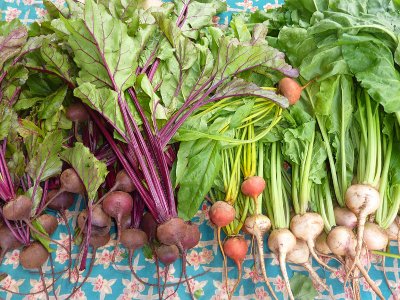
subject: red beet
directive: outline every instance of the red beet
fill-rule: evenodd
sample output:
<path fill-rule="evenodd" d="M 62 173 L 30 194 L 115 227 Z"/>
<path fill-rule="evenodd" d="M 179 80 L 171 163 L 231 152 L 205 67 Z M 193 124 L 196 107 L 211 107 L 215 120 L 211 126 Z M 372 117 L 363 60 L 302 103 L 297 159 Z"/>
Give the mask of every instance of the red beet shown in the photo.
<path fill-rule="evenodd" d="M 3 215 L 5 219 L 12 221 L 18 221 L 29 220 L 33 204 L 31 199 L 23 195 L 19 195 L 15 200 L 10 201 L 3 206 Z"/>
<path fill-rule="evenodd" d="M 241 188 L 242 194 L 256 200 L 260 194 L 264 191 L 266 185 L 265 181 L 262 177 L 256 176 L 252 176 L 243 181 Z"/>

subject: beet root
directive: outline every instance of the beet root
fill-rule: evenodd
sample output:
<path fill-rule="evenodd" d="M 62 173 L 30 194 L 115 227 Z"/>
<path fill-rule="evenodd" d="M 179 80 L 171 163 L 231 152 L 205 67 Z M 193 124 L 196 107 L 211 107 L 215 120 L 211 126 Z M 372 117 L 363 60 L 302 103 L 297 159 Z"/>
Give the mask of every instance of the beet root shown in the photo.
<path fill-rule="evenodd" d="M 156 248 L 156 254 L 158 258 L 163 264 L 167 266 L 175 262 L 179 257 L 179 250 L 177 246 L 175 245 L 167 245 L 163 244 Z"/>
<path fill-rule="evenodd" d="M 117 173 L 115 183 L 115 189 L 121 191 L 128 193 L 130 193 L 134 191 L 135 189 L 135 187 L 132 180 L 129 176 L 125 170 L 122 170 Z"/>
<path fill-rule="evenodd" d="M 141 248 L 148 243 L 148 238 L 145 232 L 141 230 L 133 228 L 129 228 L 131 229 L 126 229 L 122 231 L 121 236 L 121 241 L 122 245 L 128 249 L 130 251 L 134 251 L 137 249 Z"/>
<path fill-rule="evenodd" d="M 288 100 L 290 105 L 293 105 L 300 99 L 302 90 L 303 90 L 303 87 L 299 85 L 296 81 L 291 78 L 287 77 L 286 77 L 284 78 L 283 78 L 279 81 L 278 86 L 279 93 L 286 97 Z"/>
<path fill-rule="evenodd" d="M 182 241 L 185 237 L 187 224 L 180 218 L 173 218 L 162 224 L 157 227 L 157 238 L 162 244 L 169 245 L 176 245 L 181 251 L 183 250 Z"/>
<path fill-rule="evenodd" d="M 49 254 L 47 250 L 38 242 L 33 242 L 32 244 L 26 247 L 21 251 L 19 259 L 21 265 L 26 269 L 32 270 L 41 268 L 44 263 L 46 262 L 49 257 Z"/>
<path fill-rule="evenodd" d="M 110 232 L 111 224 L 111 218 L 105 213 L 101 207 L 102 206 L 96 206 L 93 208 L 92 217 L 92 222 L 91 235 L 95 235 L 102 236 L 106 235 Z M 87 232 L 86 222 L 87 216 L 87 211 L 85 210 L 80 213 L 77 220 L 78 225 L 81 230 L 85 233 Z"/>
<path fill-rule="evenodd" d="M 258 176 L 252 176 L 243 181 L 243 182 L 241 186 L 241 191 L 244 195 L 256 200 L 260 194 L 264 191 L 266 185 L 265 181 L 262 177 Z"/>
<path fill-rule="evenodd" d="M 51 201 L 48 205 L 49 208 L 57 211 L 61 211 L 69 209 L 73 204 L 74 202 L 74 198 L 72 193 L 68 192 L 61 192 L 60 194 L 58 190 L 52 190 L 48 192 L 46 199 L 46 203 L 50 201 L 51 199 Z M 58 194 L 57 196 L 55 195 Z"/>
<path fill-rule="evenodd" d="M 85 190 L 84 184 L 79 176 L 73 168 L 70 168 L 65 170 L 61 173 L 60 178 L 61 185 L 60 192 L 64 192 L 66 191 L 72 193 L 80 194 L 84 194 Z"/>
<path fill-rule="evenodd" d="M 19 195 L 15 200 L 10 201 L 3 206 L 3 215 L 5 219 L 12 221 L 17 221 L 28 220 L 30 217 L 31 212 L 33 203 L 31 199 L 30 198 L 23 195 Z"/>
<path fill-rule="evenodd" d="M 242 264 L 246 256 L 248 248 L 247 244 L 245 240 L 242 236 L 234 236 L 227 239 L 224 243 L 223 248 L 225 253 L 227 257 L 231 258 L 235 263 L 238 269 L 238 277 L 236 282 L 234 286 L 230 292 L 227 294 L 230 295 L 229 299 L 233 295 L 241 280 L 242 274 Z"/>
<path fill-rule="evenodd" d="M 198 244 L 200 240 L 200 233 L 199 228 L 197 225 L 193 224 L 187 224 L 186 227 L 186 233 L 184 238 L 182 241 L 182 245 L 185 251 L 193 248 L 198 245 Z"/>
<path fill-rule="evenodd" d="M 143 216 L 140 224 L 140 228 L 146 233 L 149 239 L 149 241 L 151 241 L 156 237 L 157 227 L 158 225 L 151 213 L 146 212 Z"/>
<path fill-rule="evenodd" d="M 0 227 L 0 248 L 1 246 L 0 263 L 1 263 L 6 253 L 11 250 L 16 249 L 22 246 L 22 243 L 18 240 L 15 237 L 7 226 L 4 226 Z"/>
<path fill-rule="evenodd" d="M 218 227 L 224 227 L 231 223 L 235 218 L 236 214 L 236 212 L 233 206 L 228 203 L 224 201 L 216 201 L 211 207 L 209 212 L 209 216 L 212 223 L 216 225 Z"/>
<path fill-rule="evenodd" d="M 77 102 L 72 104 L 67 108 L 66 112 L 66 116 L 70 121 L 77 122 L 83 122 L 88 120 L 89 119 L 89 115 L 87 111 L 85 106 L 81 103 L 79 102 Z"/>
<path fill-rule="evenodd" d="M 50 236 L 51 235 L 55 232 L 58 226 L 58 222 L 57 218 L 52 215 L 48 214 L 44 214 L 40 216 L 37 219 L 43 227 L 48 235 Z"/>
<path fill-rule="evenodd" d="M 114 218 L 120 221 L 123 216 L 130 215 L 133 207 L 133 201 L 132 197 L 128 193 L 120 191 L 116 191 L 108 194 L 105 198 L 103 202 L 103 209 L 109 216 Z"/>

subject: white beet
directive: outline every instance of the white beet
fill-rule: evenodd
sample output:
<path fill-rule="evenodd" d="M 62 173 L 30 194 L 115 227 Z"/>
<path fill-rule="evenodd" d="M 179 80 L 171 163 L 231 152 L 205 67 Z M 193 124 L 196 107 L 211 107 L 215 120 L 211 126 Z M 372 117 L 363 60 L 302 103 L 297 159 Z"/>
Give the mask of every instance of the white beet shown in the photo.
<path fill-rule="evenodd" d="M 310 252 L 306 242 L 300 239 L 298 239 L 297 238 L 295 247 L 289 252 L 287 256 L 287 260 L 288 262 L 301 265 L 308 262 L 309 260 Z"/>
<path fill-rule="evenodd" d="M 268 247 L 278 258 L 281 270 L 285 283 L 288 293 L 290 300 L 294 300 L 294 297 L 290 287 L 289 279 L 287 274 L 286 265 L 286 257 L 289 252 L 292 251 L 296 244 L 296 239 L 290 230 L 286 229 L 276 229 L 271 232 L 268 241 Z"/>
<path fill-rule="evenodd" d="M 399 230 L 400 230 L 399 226 L 400 220 L 399 216 L 396 216 L 395 220 L 392 222 L 390 226 L 386 229 L 386 233 L 388 234 L 388 238 L 391 240 L 393 240 L 397 241 L 399 238 Z"/>
<path fill-rule="evenodd" d="M 330 231 L 327 238 L 327 243 L 330 248 L 334 254 L 340 256 L 353 259 L 353 263 L 360 271 L 365 279 L 368 283 L 372 289 L 378 296 L 379 298 L 383 300 L 384 298 L 380 290 L 373 280 L 369 277 L 368 273 L 364 268 L 356 256 L 356 246 L 357 240 L 355 235 L 351 229 L 347 227 L 343 226 L 337 226 Z"/>
<path fill-rule="evenodd" d="M 347 208 L 345 207 L 335 207 L 334 210 L 335 221 L 338 226 L 344 226 L 348 227 L 352 229 L 356 227 L 358 222 L 357 217 L 354 213 Z"/>
<path fill-rule="evenodd" d="M 292 251 L 287 255 L 287 261 L 291 263 L 298 264 L 304 267 L 308 272 L 315 286 L 322 286 L 325 290 L 329 291 L 329 287 L 323 282 L 319 276 L 312 267 L 312 266 L 309 261 L 310 253 L 308 246 L 306 242 L 300 239 L 296 239 L 296 244 Z"/>
<path fill-rule="evenodd" d="M 329 247 L 326 240 L 327 238 L 327 234 L 324 232 L 322 232 L 317 238 L 315 242 L 315 247 L 318 252 L 325 255 L 330 255 L 332 252 Z"/>
<path fill-rule="evenodd" d="M 380 197 L 379 193 L 376 189 L 369 185 L 360 184 L 356 184 L 349 187 L 346 192 L 345 197 L 345 202 L 347 207 L 360 218 L 360 215 L 367 216 L 375 212 L 379 208 L 380 202 Z"/>
<path fill-rule="evenodd" d="M 380 195 L 378 191 L 370 185 L 362 184 L 356 184 L 349 187 L 346 192 L 345 197 L 345 201 L 346 205 L 351 211 L 357 215 L 358 219 L 357 234 L 356 253 L 353 265 L 350 269 L 350 273 L 354 267 L 359 260 L 361 253 L 362 249 L 365 224 L 367 217 L 378 209 L 380 204 Z"/>
<path fill-rule="evenodd" d="M 309 248 L 311 254 L 316 261 L 321 265 L 330 271 L 335 273 L 335 270 L 323 262 L 315 252 L 315 241 L 318 236 L 322 233 L 324 227 L 324 223 L 322 217 L 317 213 L 312 212 L 308 212 L 302 215 L 295 215 L 291 220 L 290 224 L 290 228 L 295 237 L 302 240 L 306 242 Z"/>
<path fill-rule="evenodd" d="M 246 218 L 243 228 L 245 231 L 255 237 L 257 244 L 258 252 L 260 260 L 261 270 L 265 281 L 274 299 L 277 299 L 276 295 L 268 279 L 265 264 L 264 258 L 263 239 L 264 235 L 268 232 L 271 227 L 271 222 L 269 218 L 264 215 L 259 214 L 251 216 Z"/>
<path fill-rule="evenodd" d="M 368 249 L 369 250 L 380 250 L 385 249 L 389 241 L 388 235 L 387 235 L 386 231 L 381 228 L 381 227 L 374 223 L 368 222 L 365 223 L 364 238 L 364 242 Z"/>

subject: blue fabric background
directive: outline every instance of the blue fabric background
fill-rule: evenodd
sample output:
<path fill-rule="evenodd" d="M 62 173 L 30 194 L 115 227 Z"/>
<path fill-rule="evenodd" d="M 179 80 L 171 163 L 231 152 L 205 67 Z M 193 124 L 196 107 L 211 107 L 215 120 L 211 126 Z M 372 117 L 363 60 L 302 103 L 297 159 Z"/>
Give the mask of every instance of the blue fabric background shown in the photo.
<path fill-rule="evenodd" d="M 98 249 L 93 270 L 88 280 L 80 292 L 75 295 L 73 299 L 158 299 L 158 293 L 156 288 L 143 286 L 133 278 L 127 266 L 127 254 L 121 249 L 115 264 L 110 263 L 110 259 L 114 246 L 113 240 L 105 247 Z M 208 270 L 207 274 L 195 278 L 191 285 L 196 298 L 221 300 L 227 298 L 225 291 L 221 288 L 222 272 L 222 261 L 215 238 L 215 233 L 208 220 L 208 206 L 204 203 L 193 221 L 200 225 L 202 234 L 200 244 L 188 253 L 188 272 L 190 277 Z M 0 268 L 0 272 L 10 274 L 0 284 L 4 288 L 21 293 L 30 293 L 42 289 L 39 274 L 25 270 L 18 265 L 19 250 L 7 254 Z M 256 270 L 257 266 L 250 251 L 244 264 L 242 281 L 233 299 L 269 299 L 266 286 Z M 40 1 L 36 0 L 0 0 L 0 13 L 3 20 L 10 20 L 14 18 L 20 18 L 25 24 L 41 18 L 46 14 Z M 227 22 L 228 16 L 232 13 L 245 10 L 250 11 L 257 9 L 267 9 L 277 5 L 279 1 L 269 0 L 227 0 L 228 12 L 221 16 L 221 22 Z M 336 274 L 329 274 L 314 263 L 314 268 L 327 283 L 336 299 L 352 299 L 348 288 L 344 290 L 343 285 L 343 272 L 340 268 Z M 276 260 L 265 250 L 268 275 L 280 299 L 286 299 L 287 296 Z M 156 282 L 156 267 L 154 261 L 145 258 L 141 251 L 135 255 L 134 266 L 140 277 L 149 282 Z M 375 263 L 370 267 L 369 273 L 381 288 L 386 299 L 394 299 L 389 290 L 383 276 L 381 257 L 372 256 L 369 260 Z M 397 260 L 386 259 L 385 265 L 389 282 L 395 294 L 400 296 L 400 284 Z M 50 292 L 50 298 L 65 299 L 69 294 L 74 284 L 69 282 L 66 273 L 55 283 L 55 289 Z M 66 268 L 66 254 L 59 246 L 57 251 L 52 254 L 52 258 L 56 272 Z M 26 296 L 0 291 L 0 297 L 7 299 L 45 299 L 44 293 Z M 361 299 L 376 299 L 375 294 L 371 293 L 367 284 L 361 278 L 360 283 Z M 65 225 L 61 225 L 52 238 L 66 244 L 67 231 Z M 180 275 L 181 263 L 177 263 L 170 269 L 169 282 L 177 281 Z M 167 299 L 189 299 L 187 284 L 180 286 L 178 293 Z M 76 215 L 81 201 L 79 198 L 76 205 L 68 214 L 70 225 L 74 227 Z M 232 280 L 231 285 L 237 277 L 237 271 L 232 262 L 229 262 L 229 276 Z M 306 274 L 305 270 L 299 266 L 290 265 L 288 269 L 290 278 L 294 271 Z M 50 259 L 44 266 L 46 281 L 51 282 Z M 329 299 L 327 293 L 323 293 L 316 299 Z M 57 4 L 64 5 L 64 0 L 52 0 Z M 73 250 L 75 258 L 79 252 L 76 245 Z M 397 247 L 392 243 L 392 251 L 397 253 Z M 173 288 L 167 288 L 168 295 L 173 293 Z M 333 266 L 337 266 L 334 262 L 330 262 Z M 85 276 L 86 272 L 80 276 Z"/>

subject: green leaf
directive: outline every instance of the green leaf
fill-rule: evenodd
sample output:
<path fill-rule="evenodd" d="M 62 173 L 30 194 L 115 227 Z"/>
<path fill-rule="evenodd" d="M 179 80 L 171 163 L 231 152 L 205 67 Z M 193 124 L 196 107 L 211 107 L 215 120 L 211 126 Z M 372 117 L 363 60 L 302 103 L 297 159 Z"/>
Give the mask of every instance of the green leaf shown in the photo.
<path fill-rule="evenodd" d="M 99 88 L 108 87 L 120 93 L 133 84 L 135 79 L 135 71 L 138 64 L 138 60 L 140 48 L 136 41 L 127 34 L 127 26 L 120 20 L 111 16 L 101 4 L 97 4 L 92 0 L 85 1 L 83 19 L 67 19 L 60 17 L 70 34 L 68 42 L 74 53 L 74 60 L 80 69 L 78 83 L 82 84 L 86 82 L 90 82 Z"/>
<path fill-rule="evenodd" d="M 50 238 L 49 236 L 42 225 L 38 220 L 32 220 L 32 226 L 44 235 L 48 237 L 49 238 L 46 238 L 32 231 L 31 230 L 31 234 L 32 238 L 40 242 L 46 249 L 49 253 L 55 252 L 53 251 L 55 250 L 50 247 Z"/>
<path fill-rule="evenodd" d="M 145 258 L 148 259 L 153 259 L 153 252 L 151 248 L 148 244 L 147 244 L 143 246 L 142 250 Z"/>
<path fill-rule="evenodd" d="M 122 114 L 119 107 L 118 102 L 118 96 L 116 92 L 110 89 L 106 88 L 98 88 L 94 85 L 88 82 L 86 82 L 74 90 L 74 95 L 82 100 L 86 104 L 90 107 L 96 110 L 104 116 L 114 127 L 118 132 L 124 134 L 125 132 L 125 128 Z"/>
<path fill-rule="evenodd" d="M 25 195 L 32 199 L 33 203 L 31 214 L 33 217 L 36 213 L 36 211 L 41 201 L 43 193 L 43 189 L 39 186 L 37 186 L 35 192 L 34 196 L 33 194 L 34 190 L 34 187 L 29 188 L 26 192 Z"/>
<path fill-rule="evenodd" d="M 77 142 L 72 148 L 65 149 L 60 155 L 62 159 L 72 166 L 77 173 L 81 179 L 86 189 L 90 201 L 92 201 L 96 198 L 98 189 L 105 180 L 105 178 L 108 173 L 106 164 L 104 162 L 100 161 L 90 152 L 89 148 L 85 147 L 82 143 Z"/>
<path fill-rule="evenodd" d="M 45 134 L 42 129 L 38 127 L 35 123 L 27 119 L 21 119 L 18 121 L 20 126 L 17 129 L 18 132 L 23 138 L 31 136 L 44 136 Z"/>
<path fill-rule="evenodd" d="M 178 215 L 185 220 L 189 220 L 193 218 L 207 193 L 209 192 L 217 175 L 222 165 L 222 161 L 219 142 L 210 140 L 201 139 L 195 142 L 192 149 L 185 174 L 180 181 L 180 187 L 178 193 Z"/>
<path fill-rule="evenodd" d="M 365 42 L 360 45 L 360 43 L 343 45 L 343 54 L 350 68 L 355 75 L 357 80 L 361 82 L 361 86 L 366 89 L 371 97 L 383 106 L 386 112 L 389 113 L 400 111 L 400 75 L 394 64 L 392 52 L 384 45 L 371 42 Z"/>
<path fill-rule="evenodd" d="M 38 112 L 38 118 L 44 120 L 52 117 L 55 115 L 62 105 L 67 93 L 67 86 L 63 86 L 55 92 L 45 98 Z"/>
<path fill-rule="evenodd" d="M 8 24 L 6 24 L 0 27 L 0 33 L 1 31 L 0 40 L 0 70 L 2 70 L 4 65 L 6 61 L 10 60 L 11 58 L 15 58 L 21 51 L 26 42 L 28 37 L 28 33 L 26 27 L 22 25 L 16 20 Z"/>
<path fill-rule="evenodd" d="M 63 141 L 63 137 L 61 131 L 55 131 L 46 135 L 42 142 L 38 145 L 35 152 L 31 154 L 32 159 L 29 162 L 27 168 L 27 172 L 31 178 L 35 181 L 41 182 L 46 180 L 56 175 L 61 173 L 62 162 L 58 155 L 61 150 Z"/>
<path fill-rule="evenodd" d="M 221 87 L 212 98 L 223 99 L 232 97 L 236 97 L 251 96 L 269 99 L 273 102 L 284 108 L 288 107 L 289 104 L 287 99 L 283 96 L 278 94 L 274 91 L 270 90 L 266 90 L 261 88 L 255 84 L 246 81 L 238 78 L 231 81 L 227 84 Z"/>
<path fill-rule="evenodd" d="M 74 67 L 68 55 L 62 52 L 56 45 L 52 44 L 47 41 L 44 41 L 43 45 L 40 49 L 41 55 L 46 64 L 45 69 L 53 72 L 63 78 L 69 83 L 75 84 L 73 70 L 74 72 Z"/>
<path fill-rule="evenodd" d="M 0 140 L 2 140 L 8 136 L 12 129 L 15 125 L 17 121 L 17 116 L 16 114 L 12 109 L 7 106 L 0 104 Z"/>
<path fill-rule="evenodd" d="M 290 280 L 290 284 L 294 297 L 296 300 L 300 300 L 305 299 L 303 300 L 313 299 L 318 296 L 318 293 L 314 287 L 312 281 L 310 277 L 302 274 L 300 273 L 295 273 Z"/>
<path fill-rule="evenodd" d="M 150 111 L 152 116 L 156 116 L 154 117 L 159 120 L 161 119 L 164 120 L 168 120 L 167 115 L 168 113 L 165 107 L 164 108 L 160 102 L 160 99 L 154 91 L 154 90 L 150 81 L 146 75 L 141 75 L 137 77 L 138 84 L 143 91 L 150 99 L 148 103 L 148 107 Z"/>

